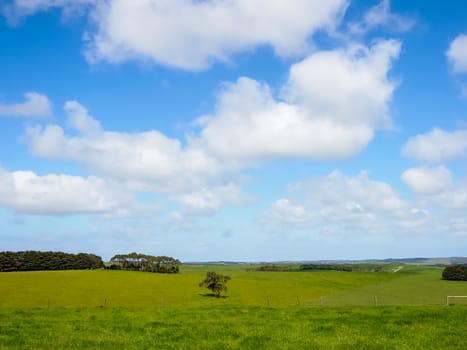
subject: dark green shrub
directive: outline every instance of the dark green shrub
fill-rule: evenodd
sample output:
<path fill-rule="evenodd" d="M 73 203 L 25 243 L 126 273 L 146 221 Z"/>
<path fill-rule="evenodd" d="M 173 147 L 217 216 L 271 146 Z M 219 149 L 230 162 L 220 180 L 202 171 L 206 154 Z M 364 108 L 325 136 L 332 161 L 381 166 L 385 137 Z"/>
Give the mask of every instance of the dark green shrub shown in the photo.
<path fill-rule="evenodd" d="M 450 265 L 452 266 L 447 266 L 443 271 L 442 275 L 442 279 L 447 280 L 467 281 L 467 266 L 465 265 Z"/>

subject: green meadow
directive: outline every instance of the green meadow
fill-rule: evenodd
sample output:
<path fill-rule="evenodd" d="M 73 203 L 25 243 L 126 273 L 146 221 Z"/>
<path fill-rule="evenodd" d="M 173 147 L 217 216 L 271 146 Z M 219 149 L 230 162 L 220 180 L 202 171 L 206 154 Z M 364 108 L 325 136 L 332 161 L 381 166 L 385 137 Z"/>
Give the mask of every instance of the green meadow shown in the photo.
<path fill-rule="evenodd" d="M 347 272 L 325 271 L 289 272 L 261 272 L 249 265 L 224 265 L 212 266 L 182 265 L 180 274 L 161 274 L 137 272 L 100 270 L 88 271 L 52 271 L 0 273 L 0 349 L 267 349 L 467 349 L 467 300 L 454 300 L 455 305 L 446 306 L 446 295 L 467 295 L 467 282 L 441 281 L 441 268 L 390 265 L 382 272 Z M 220 298 L 211 297 L 208 290 L 198 287 L 206 272 L 211 270 L 231 276 L 226 295 Z"/>

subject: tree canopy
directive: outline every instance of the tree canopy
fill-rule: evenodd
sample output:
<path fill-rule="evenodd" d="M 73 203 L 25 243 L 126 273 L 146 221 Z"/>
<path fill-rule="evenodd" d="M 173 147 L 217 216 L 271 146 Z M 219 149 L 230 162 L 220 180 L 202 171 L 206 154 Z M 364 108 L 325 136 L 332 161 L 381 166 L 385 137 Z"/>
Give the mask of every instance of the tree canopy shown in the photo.
<path fill-rule="evenodd" d="M 164 273 L 178 273 L 181 262 L 177 259 L 167 256 L 154 256 L 141 254 L 135 252 L 127 254 L 117 254 L 110 259 L 112 264 L 110 268 L 137 271 Z"/>
<path fill-rule="evenodd" d="M 207 272 L 205 279 L 201 282 L 199 284 L 200 287 L 205 287 L 212 291 L 218 297 L 219 297 L 221 292 L 223 291 L 227 292 L 227 288 L 226 283 L 231 279 L 229 276 L 216 273 L 217 272 Z"/>
<path fill-rule="evenodd" d="M 467 281 L 467 266 L 465 265 L 450 265 L 452 266 L 448 266 L 443 270 L 442 277 L 445 280 L 450 280 Z"/>
<path fill-rule="evenodd" d="M 4 272 L 13 271 L 27 271 L 50 270 L 67 270 L 94 269 L 103 268 L 104 264 L 100 256 L 86 253 L 72 254 L 61 252 L 54 252 L 50 251 L 46 252 L 34 251 L 23 251 L 17 252 L 5 251 L 0 253 L 0 271 Z"/>

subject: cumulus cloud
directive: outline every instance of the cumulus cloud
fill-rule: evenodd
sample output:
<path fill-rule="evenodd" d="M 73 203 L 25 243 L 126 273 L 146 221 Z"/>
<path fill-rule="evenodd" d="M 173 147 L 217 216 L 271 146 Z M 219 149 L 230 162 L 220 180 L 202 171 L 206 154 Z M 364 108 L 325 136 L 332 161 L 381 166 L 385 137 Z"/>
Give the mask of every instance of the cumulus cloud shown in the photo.
<path fill-rule="evenodd" d="M 453 73 L 467 73 L 467 34 L 460 34 L 451 42 L 448 51 L 445 53 L 452 67 Z"/>
<path fill-rule="evenodd" d="M 407 208 L 407 202 L 401 199 L 397 192 L 387 183 L 370 179 L 366 171 L 362 171 L 356 176 L 347 176 L 338 171 L 334 171 L 326 177 L 306 181 L 292 185 L 290 188 L 293 192 L 302 191 L 308 194 L 310 199 L 313 204 L 321 208 L 340 208 L 350 213 L 372 212 L 383 211 L 393 212 Z"/>
<path fill-rule="evenodd" d="M 421 168 L 410 168 L 403 172 L 402 177 L 403 181 L 415 192 L 423 194 L 431 194 L 438 193 L 450 187 L 452 183 L 452 176 L 449 170 L 443 166 L 441 166 L 434 168 L 423 167 Z"/>
<path fill-rule="evenodd" d="M 285 198 L 281 198 L 272 203 L 269 209 L 265 210 L 261 215 L 260 219 L 263 224 L 269 226 L 274 226 L 278 224 L 286 228 L 303 228 L 308 229 L 312 222 L 311 222 L 313 214 L 306 208 L 302 205 L 296 204 L 292 200 Z"/>
<path fill-rule="evenodd" d="M 11 104 L 6 104 L 0 103 L 0 116 L 10 116 L 43 117 L 51 115 L 52 111 L 52 106 L 47 96 L 36 92 L 28 92 L 24 94 L 25 100 L 24 102 L 15 103 Z"/>
<path fill-rule="evenodd" d="M 218 107 L 214 114 L 201 118 L 202 128 L 199 139 L 194 141 L 215 154 L 245 160 L 275 158 L 299 158 L 322 159 L 351 157 L 363 149 L 372 139 L 376 128 L 390 125 L 389 104 L 395 85 L 387 76 L 393 59 L 399 55 L 400 43 L 394 40 L 380 41 L 370 48 L 362 46 L 353 46 L 345 50 L 325 51 L 315 53 L 291 67 L 288 80 L 281 92 L 281 99 L 275 98 L 267 85 L 248 78 L 240 78 L 235 84 L 228 84 L 218 99 Z"/>
<path fill-rule="evenodd" d="M 219 157 L 238 159 L 245 162 L 263 160 L 270 158 L 339 158 L 348 157 L 356 153 L 369 143 L 373 135 L 372 129 L 366 125 L 345 126 L 330 120 L 313 119 L 299 106 L 278 101 L 273 98 L 267 86 L 248 78 L 240 78 L 236 83 L 229 86 L 222 94 L 219 107 L 215 114 L 206 119 L 199 139 L 193 141 Z"/>
<path fill-rule="evenodd" d="M 135 1 L 113 0 L 97 8 L 96 13 L 93 17 L 97 24 L 97 33 L 91 33 L 87 56 L 90 61 L 104 60 L 111 62 L 120 62 L 130 59 L 150 60 L 165 65 L 190 70 L 198 70 L 206 68 L 213 62 L 228 62 L 233 54 L 249 50 L 262 45 L 270 45 L 278 55 L 291 55 L 306 52 L 309 48 L 308 38 L 317 30 L 335 26 L 347 6 L 347 0 L 296 0 L 292 2 L 285 0 L 274 1 L 264 0 L 251 1 L 245 0 L 198 1 L 194 0 L 153 0 Z"/>
<path fill-rule="evenodd" d="M 68 101 L 64 108 L 68 116 L 68 124 L 78 135 L 68 135 L 62 127 L 57 125 L 35 126 L 27 129 L 24 139 L 28 144 L 31 153 L 36 156 L 52 159 L 64 159 L 76 161 L 82 166 L 94 172 L 118 182 L 133 190 L 146 191 L 154 191 L 168 194 L 184 205 L 197 212 L 208 212 L 218 208 L 225 202 L 238 202 L 242 196 L 239 187 L 232 184 L 232 180 L 225 175 L 229 170 L 227 166 L 200 149 L 187 147 L 183 147 L 179 140 L 170 138 L 155 130 L 137 133 L 112 132 L 103 130 L 99 122 L 90 116 L 86 108 L 76 101 Z"/>
<path fill-rule="evenodd" d="M 68 113 L 68 120 L 71 127 L 79 132 L 84 135 L 97 135 L 101 134 L 102 130 L 100 123 L 91 116 L 89 114 L 87 109 L 76 101 L 67 101 L 64 106 L 64 110 Z"/>
<path fill-rule="evenodd" d="M 467 182 L 464 178 L 464 180 L 459 180 L 454 183 L 454 185 L 445 190 L 435 194 L 432 196 L 425 198 L 425 200 L 432 204 L 443 208 L 460 209 L 467 210 Z M 465 216 L 464 214 L 461 215 Z"/>
<path fill-rule="evenodd" d="M 415 21 L 411 18 L 399 15 L 391 12 L 390 0 L 382 0 L 381 2 L 371 8 L 364 14 L 363 19 L 359 22 L 350 23 L 349 26 L 350 32 L 354 34 L 363 34 L 373 29 L 380 27 L 384 27 L 397 32 L 404 32 L 410 30 L 415 25 Z"/>
<path fill-rule="evenodd" d="M 98 121 L 78 101 L 68 101 L 63 108 L 68 115 L 68 126 L 75 132 L 69 135 L 62 126 L 54 125 L 28 127 L 24 138 L 32 154 L 39 157 L 74 160 L 91 171 L 124 184 L 133 189 L 155 191 L 169 194 L 174 199 L 196 211 L 211 211 L 225 202 L 238 203 L 243 196 L 232 175 L 240 169 L 270 158 L 298 158 L 321 159 L 350 157 L 357 153 L 371 141 L 375 129 L 390 123 L 388 106 L 395 84 L 388 79 L 387 74 L 393 60 L 399 53 L 400 45 L 398 41 L 390 40 L 377 43 L 371 48 L 360 46 L 342 50 L 319 52 L 292 66 L 288 81 L 280 93 L 283 98 L 276 98 L 267 85 L 248 78 L 241 78 L 235 83 L 227 84 L 219 96 L 215 114 L 201 118 L 199 133 L 189 136 L 184 146 L 179 139 L 170 138 L 155 130 L 135 133 L 105 131 Z"/>
<path fill-rule="evenodd" d="M 331 29 L 337 26 L 348 5 L 349 0 L 278 0 L 274 1 L 264 0 L 141 0 L 137 1 L 117 0 L 16 0 L 12 3 L 3 7 L 3 13 L 12 23 L 22 17 L 57 7 L 62 8 L 66 14 L 84 13 L 87 9 L 91 19 L 94 23 L 97 30 L 84 33 L 88 41 L 86 55 L 90 62 L 105 61 L 114 63 L 134 59 L 139 59 L 182 69 L 197 70 L 208 68 L 213 62 L 229 62 L 233 55 L 265 45 L 272 47 L 277 54 L 283 56 L 302 54 L 310 49 L 310 38 L 316 31 Z"/>
<path fill-rule="evenodd" d="M 128 214 L 130 206 L 134 203 L 132 196 L 116 186 L 110 185 L 100 178 L 93 176 L 87 178 L 58 174 L 49 174 L 41 176 L 29 171 L 21 171 L 9 172 L 0 167 L 0 204 L 19 213 L 28 214 L 53 215 L 82 214 L 123 215 Z"/>
<path fill-rule="evenodd" d="M 223 202 L 236 203 L 243 197 L 233 177 L 241 169 L 269 159 L 307 158 L 312 159 L 349 158 L 362 150 L 372 140 L 375 129 L 391 124 L 388 107 L 395 85 L 387 76 L 392 60 L 399 54 L 400 42 L 393 40 L 379 41 L 371 47 L 353 46 L 347 49 L 314 53 L 291 68 L 288 80 L 277 99 L 267 85 L 245 77 L 226 85 L 218 97 L 217 108 L 212 115 L 201 117 L 199 121 L 200 132 L 187 137 L 185 146 L 180 140 L 170 138 L 155 130 L 133 133 L 106 131 L 78 101 L 69 101 L 63 106 L 68 116 L 68 126 L 76 132 L 72 135 L 59 125 L 29 127 L 24 138 L 32 154 L 40 157 L 73 160 L 90 170 L 136 189 L 163 192 L 196 211 L 211 211 Z"/>
<path fill-rule="evenodd" d="M 450 132 L 435 127 L 433 130 L 425 134 L 420 134 L 414 137 L 410 138 L 402 148 L 402 155 L 406 157 L 412 158 L 422 162 L 435 163 L 440 163 L 454 159 L 455 158 L 467 156 L 467 130 L 458 130 Z"/>
<path fill-rule="evenodd" d="M 402 175 L 403 180 L 418 196 L 418 200 L 426 207 L 430 207 L 454 209 L 463 209 L 467 208 L 467 179 L 454 179 L 450 171 L 444 165 L 432 168 L 426 167 L 407 169 Z"/>
<path fill-rule="evenodd" d="M 270 226 L 285 227 L 293 228 L 294 217 L 298 218 L 295 222 L 303 223 L 300 228 L 305 229 L 313 235 L 320 234 L 332 235 L 391 234 L 404 235 L 411 234 L 444 235 L 467 235 L 465 223 L 465 210 L 467 206 L 467 182 L 463 179 L 457 181 L 436 192 L 420 193 L 420 197 L 410 201 L 402 199 L 398 193 L 387 183 L 370 179 L 364 170 L 355 176 L 348 176 L 335 171 L 327 176 L 307 180 L 288 186 L 289 198 L 283 198 L 272 203 L 270 207 L 261 213 L 261 218 L 266 218 Z"/>
<path fill-rule="evenodd" d="M 215 175 L 218 166 L 214 161 L 201 152 L 189 150 L 185 152 L 178 140 L 168 138 L 156 131 L 150 131 L 139 133 L 104 132 L 98 137 L 90 137 L 86 135 L 74 136 L 65 135 L 62 127 L 52 125 L 45 128 L 37 127 L 29 128 L 26 135 L 32 155 L 53 159 L 68 159 L 76 161 L 85 168 L 127 184 L 131 187 L 138 190 L 151 190 L 162 191 L 178 189 L 180 190 L 197 187 L 197 174 L 202 174 L 206 176 Z"/>
<path fill-rule="evenodd" d="M 65 16 L 78 13 L 82 14 L 86 8 L 93 6 L 99 2 L 99 0 L 15 0 L 10 4 L 4 5 L 1 9 L 5 17 L 13 24 L 18 22 L 21 18 L 35 14 L 37 12 L 41 12 L 46 11 L 52 8 L 63 8 Z"/>
<path fill-rule="evenodd" d="M 289 101 L 304 106 L 311 115 L 320 119 L 332 120 L 345 125 L 366 125 L 374 127 L 389 123 L 388 106 L 396 83 L 388 79 L 388 73 L 392 65 L 392 61 L 399 56 L 401 44 L 398 40 L 383 40 L 370 47 L 359 45 L 351 45 L 345 50 L 341 49 L 330 51 L 319 51 L 291 67 L 289 78 L 283 93 L 284 97 Z"/>
<path fill-rule="evenodd" d="M 294 228 L 294 223 L 301 223 L 299 227 L 313 234 L 359 235 L 364 234 L 386 234 L 409 235 L 414 234 L 467 236 L 465 213 L 467 206 L 467 179 L 452 179 L 449 171 L 443 167 L 431 168 L 407 169 L 402 178 L 418 192 L 416 197 L 410 200 L 403 199 L 392 186 L 387 183 L 371 179 L 365 170 L 354 176 L 348 176 L 336 170 L 327 176 L 309 179 L 288 186 L 288 197 L 277 200 L 261 213 L 262 225 L 269 224 L 264 227 L 284 227 Z"/>
<path fill-rule="evenodd" d="M 290 198 L 283 198 L 272 203 L 270 207 L 261 214 L 262 223 L 267 222 L 271 225 L 283 226 L 292 228 L 300 224 L 299 228 L 307 230 L 311 233 L 340 234 L 348 235 L 359 234 L 380 234 L 406 232 L 406 230 L 417 231 L 423 228 L 431 220 L 429 211 L 405 200 L 387 183 L 370 179 L 366 171 L 361 171 L 357 176 L 347 176 L 337 170 L 326 176 L 307 180 L 290 185 L 288 189 Z"/>
<path fill-rule="evenodd" d="M 219 210 L 224 203 L 239 204 L 245 203 L 247 200 L 247 196 L 242 191 L 238 184 L 232 182 L 219 185 L 218 186 L 206 187 L 198 189 L 194 189 L 191 191 L 172 195 L 172 198 L 176 200 L 186 207 L 191 213 L 200 214 L 206 214 L 213 213 Z"/>

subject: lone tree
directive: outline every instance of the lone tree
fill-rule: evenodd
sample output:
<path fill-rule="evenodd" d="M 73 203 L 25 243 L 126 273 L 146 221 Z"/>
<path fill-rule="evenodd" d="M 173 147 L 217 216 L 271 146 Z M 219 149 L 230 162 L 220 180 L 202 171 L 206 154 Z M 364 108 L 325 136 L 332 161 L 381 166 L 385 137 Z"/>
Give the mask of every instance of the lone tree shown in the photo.
<path fill-rule="evenodd" d="M 199 285 L 201 287 L 205 287 L 212 291 L 218 297 L 219 297 L 221 292 L 223 291 L 227 292 L 227 288 L 226 283 L 231 279 L 230 277 L 226 275 L 218 274 L 215 272 L 207 272 L 206 277 Z"/>

